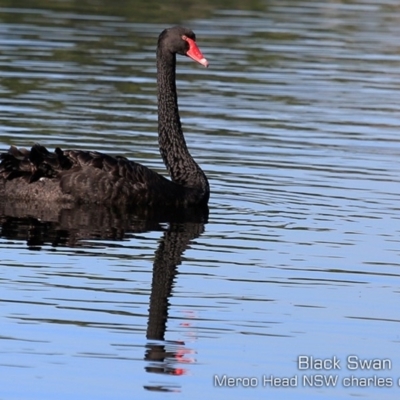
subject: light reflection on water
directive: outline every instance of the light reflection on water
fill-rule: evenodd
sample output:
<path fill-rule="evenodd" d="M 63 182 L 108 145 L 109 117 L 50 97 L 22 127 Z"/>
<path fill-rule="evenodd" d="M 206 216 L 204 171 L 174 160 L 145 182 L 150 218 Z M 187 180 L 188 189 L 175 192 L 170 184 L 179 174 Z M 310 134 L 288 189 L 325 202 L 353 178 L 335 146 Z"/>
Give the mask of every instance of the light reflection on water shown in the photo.
<path fill-rule="evenodd" d="M 213 389 L 213 375 L 246 376 L 302 376 L 295 366 L 298 354 L 345 359 L 350 353 L 365 358 L 392 358 L 393 371 L 356 371 L 359 376 L 400 376 L 397 350 L 399 254 L 398 195 L 399 191 L 398 42 L 400 10 L 394 1 L 381 3 L 269 2 L 264 12 L 216 11 L 211 18 L 188 21 L 211 65 L 208 71 L 179 59 L 178 84 L 181 113 L 189 147 L 210 178 L 212 189 L 209 221 L 206 225 L 142 224 L 136 220 L 122 228 L 120 219 L 105 215 L 99 228 L 87 217 L 92 232 L 75 229 L 73 242 L 67 240 L 65 230 L 31 224 L 22 226 L 25 237 L 41 231 L 42 242 L 29 244 L 40 252 L 27 249 L 27 241 L 2 231 L 1 248 L 2 319 L 0 378 L 4 399 L 77 397 L 114 398 L 130 398 L 138 393 L 145 399 L 153 390 L 179 392 L 191 397 L 264 398 L 269 389 Z M 1 25 L 0 147 L 31 144 L 92 149 L 128 156 L 159 171 L 164 171 L 157 149 L 154 44 L 162 25 L 137 23 L 118 17 L 50 11 L 2 9 L 8 20 Z M 377 388 L 340 388 L 298 388 L 290 393 L 281 388 L 273 392 L 274 398 L 377 397 Z M 170 268 L 162 267 L 167 243 L 173 248 Z M 379 398 L 396 398 L 396 388 L 379 389 Z M 23 386 L 10 385 L 10 381 L 25 382 Z M 17 227 L 10 223 L 10 232 L 16 233 Z M 351 374 L 343 368 L 340 377 Z"/>

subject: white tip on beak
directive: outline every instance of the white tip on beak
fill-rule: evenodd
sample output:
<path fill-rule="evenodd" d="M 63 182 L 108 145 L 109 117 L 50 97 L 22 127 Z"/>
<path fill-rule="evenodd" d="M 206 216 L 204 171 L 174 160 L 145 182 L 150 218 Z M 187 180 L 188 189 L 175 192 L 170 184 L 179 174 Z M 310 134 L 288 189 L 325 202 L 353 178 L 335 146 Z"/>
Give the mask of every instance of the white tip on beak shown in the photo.
<path fill-rule="evenodd" d="M 209 64 L 209 63 L 206 58 L 203 58 L 199 60 L 199 63 L 203 65 L 203 66 L 207 68 Z"/>

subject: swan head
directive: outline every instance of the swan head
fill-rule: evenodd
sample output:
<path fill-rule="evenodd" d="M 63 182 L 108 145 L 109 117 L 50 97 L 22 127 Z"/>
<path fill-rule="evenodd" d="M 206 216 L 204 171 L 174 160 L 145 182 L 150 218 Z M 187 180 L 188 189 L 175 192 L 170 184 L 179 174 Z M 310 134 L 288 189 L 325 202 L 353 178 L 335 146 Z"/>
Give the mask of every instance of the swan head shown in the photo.
<path fill-rule="evenodd" d="M 166 29 L 160 34 L 159 39 L 158 45 L 169 50 L 172 53 L 188 56 L 195 61 L 199 63 L 205 67 L 208 67 L 209 64 L 206 58 L 204 57 L 196 43 L 196 37 L 193 31 L 184 27 L 176 26 L 171 28 Z"/>

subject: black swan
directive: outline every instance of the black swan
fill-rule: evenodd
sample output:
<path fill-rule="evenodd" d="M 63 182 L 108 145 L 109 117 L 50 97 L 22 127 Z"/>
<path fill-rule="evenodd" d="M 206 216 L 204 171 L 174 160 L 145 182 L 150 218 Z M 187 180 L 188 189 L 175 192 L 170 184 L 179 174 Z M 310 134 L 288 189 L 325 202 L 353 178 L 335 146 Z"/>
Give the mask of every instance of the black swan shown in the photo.
<path fill-rule="evenodd" d="M 206 67 L 209 63 L 203 56 L 195 41 L 195 35 L 191 30 L 181 27 L 175 27 L 164 30 L 159 36 L 157 50 L 158 123 L 158 133 L 160 153 L 170 175 L 170 180 L 139 164 L 120 156 L 112 156 L 93 151 L 63 150 L 57 147 L 52 154 L 43 146 L 36 144 L 29 150 L 11 146 L 7 153 L 0 154 L 0 199 L 12 200 L 24 200 L 44 202 L 93 203 L 108 205 L 186 207 L 207 205 L 210 191 L 208 181 L 204 173 L 189 153 L 182 131 L 178 108 L 175 73 L 176 67 L 176 54 L 186 55 Z"/>

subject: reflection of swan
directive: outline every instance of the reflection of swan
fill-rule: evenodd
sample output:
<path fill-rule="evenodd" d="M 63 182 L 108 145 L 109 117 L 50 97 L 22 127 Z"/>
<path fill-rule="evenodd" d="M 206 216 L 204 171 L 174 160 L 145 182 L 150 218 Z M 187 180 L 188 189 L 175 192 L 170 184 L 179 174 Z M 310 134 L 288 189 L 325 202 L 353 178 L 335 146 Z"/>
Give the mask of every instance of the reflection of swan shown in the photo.
<path fill-rule="evenodd" d="M 185 343 L 179 341 L 175 342 L 165 341 L 165 335 L 167 326 L 169 303 L 177 271 L 177 266 L 182 262 L 182 255 L 192 241 L 203 233 L 205 224 L 208 218 L 207 209 L 203 212 L 187 210 L 181 212 L 171 220 L 171 214 L 167 214 L 170 222 L 167 229 L 163 228 L 157 219 L 129 214 L 99 206 L 93 207 L 83 206 L 72 208 L 60 208 L 55 204 L 48 205 L 41 203 L 17 203 L 0 204 L 0 236 L 12 241 L 19 240 L 26 240 L 29 248 L 37 250 L 47 243 L 57 246 L 63 245 L 85 247 L 96 247 L 96 241 L 85 242 L 85 239 L 125 240 L 134 232 L 141 232 L 153 230 L 164 231 L 154 258 L 151 294 L 149 304 L 149 313 L 146 337 L 148 341 L 145 348 L 146 371 L 159 374 L 178 375 L 186 373 L 181 364 L 182 356 L 191 351 L 185 347 Z M 154 385 L 145 385 L 146 390 L 161 391 L 179 390 L 180 384 L 173 387 Z M 101 248 L 106 245 L 101 242 Z"/>
<path fill-rule="evenodd" d="M 200 236 L 204 230 L 204 223 L 173 223 L 164 233 L 156 253 L 153 268 L 152 288 L 150 298 L 149 317 L 147 331 L 147 338 L 149 342 L 146 346 L 145 360 L 149 362 L 146 371 L 154 373 L 172 375 L 181 375 L 186 373 L 187 362 L 184 368 L 182 365 L 183 357 L 192 351 L 186 347 L 184 342 L 178 341 L 165 341 L 165 335 L 168 317 L 168 310 L 170 305 L 169 300 L 171 296 L 175 277 L 177 273 L 177 267 L 181 262 L 183 253 L 194 239 Z M 171 387 L 160 385 L 146 385 L 145 389 L 155 391 L 179 391 L 179 385 Z"/>
<path fill-rule="evenodd" d="M 95 241 L 89 243 L 84 240 L 92 239 L 123 240 L 129 238 L 133 233 L 151 231 L 164 231 L 161 222 L 178 223 L 205 223 L 208 218 L 208 207 L 202 208 L 189 208 L 175 211 L 165 210 L 142 209 L 140 213 L 136 210 L 130 214 L 124 209 L 114 207 L 110 208 L 105 206 L 85 204 L 81 205 L 64 205 L 57 203 L 46 204 L 42 202 L 27 202 L 15 201 L 13 202 L 0 202 L 0 236 L 10 240 L 26 240 L 28 247 L 37 249 L 44 245 L 78 247 L 96 247 Z"/>
<path fill-rule="evenodd" d="M 176 54 L 187 55 L 207 68 L 208 64 L 196 44 L 194 32 L 181 26 L 163 30 L 159 37 L 157 51 L 158 115 L 159 144 L 161 155 L 171 177 L 172 181 L 141 165 L 122 157 L 116 157 L 96 152 L 73 150 L 62 150 L 58 147 L 53 154 L 41 145 L 34 145 L 30 151 L 13 147 L 6 153 L 0 155 L 2 161 L 0 165 L 0 197 L 38 200 L 121 205 L 142 205 L 183 206 L 206 205 L 209 198 L 209 184 L 204 173 L 189 153 L 182 131 L 178 108 L 175 76 Z"/>
<path fill-rule="evenodd" d="M 168 305 L 168 299 L 171 294 L 173 281 L 177 272 L 177 267 L 181 262 L 181 258 L 183 253 L 188 247 L 191 241 L 199 236 L 203 233 L 204 227 L 204 223 L 189 223 L 184 224 L 174 223 L 170 225 L 169 229 L 165 231 L 155 255 L 153 270 L 152 291 L 150 301 L 150 311 L 147 335 L 148 339 L 164 340 L 164 336 L 167 316 Z"/>

